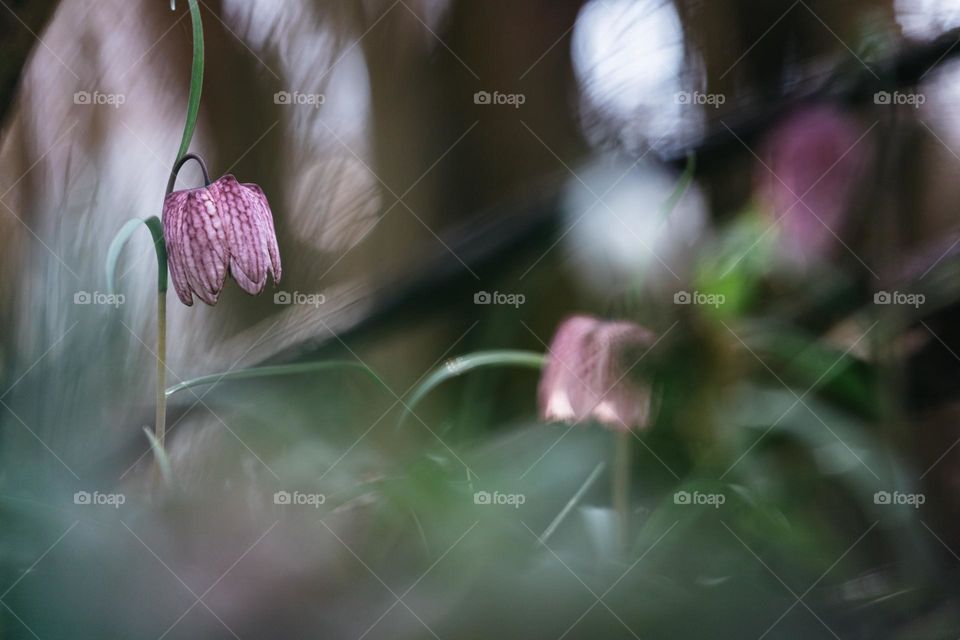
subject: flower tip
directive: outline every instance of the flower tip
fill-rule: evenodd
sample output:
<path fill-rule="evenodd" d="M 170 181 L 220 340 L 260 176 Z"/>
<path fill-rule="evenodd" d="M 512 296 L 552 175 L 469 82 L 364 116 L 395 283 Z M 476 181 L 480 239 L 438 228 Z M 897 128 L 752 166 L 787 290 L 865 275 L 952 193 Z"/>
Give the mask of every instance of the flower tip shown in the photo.
<path fill-rule="evenodd" d="M 568 395 L 561 390 L 553 390 L 548 397 L 542 404 L 541 419 L 546 422 L 571 422 L 575 421 L 575 414 Z"/>

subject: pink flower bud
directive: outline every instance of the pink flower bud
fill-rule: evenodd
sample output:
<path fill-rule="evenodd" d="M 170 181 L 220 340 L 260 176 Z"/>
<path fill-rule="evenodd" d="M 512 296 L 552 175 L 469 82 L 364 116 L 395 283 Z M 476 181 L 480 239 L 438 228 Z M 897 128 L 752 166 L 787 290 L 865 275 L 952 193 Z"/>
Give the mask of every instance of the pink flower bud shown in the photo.
<path fill-rule="evenodd" d="M 631 378 L 631 370 L 655 340 L 652 333 L 633 323 L 622 321 L 607 322 L 586 316 L 573 316 L 562 323 L 554 336 L 548 355 L 548 361 L 541 378 L 538 392 L 541 417 L 545 420 L 578 423 L 593 420 L 617 430 L 643 429 L 649 426 L 651 403 L 651 385 Z"/>
<path fill-rule="evenodd" d="M 241 184 L 230 174 L 205 187 L 170 193 L 165 200 L 163 210 L 164 235 L 172 280 L 178 296 L 185 305 L 192 306 L 194 294 L 208 305 L 216 304 L 228 273 L 235 279 L 243 290 L 252 295 L 260 293 L 266 285 L 268 271 L 276 284 L 281 278 L 280 256 L 271 211 L 263 191 L 256 184 Z"/>

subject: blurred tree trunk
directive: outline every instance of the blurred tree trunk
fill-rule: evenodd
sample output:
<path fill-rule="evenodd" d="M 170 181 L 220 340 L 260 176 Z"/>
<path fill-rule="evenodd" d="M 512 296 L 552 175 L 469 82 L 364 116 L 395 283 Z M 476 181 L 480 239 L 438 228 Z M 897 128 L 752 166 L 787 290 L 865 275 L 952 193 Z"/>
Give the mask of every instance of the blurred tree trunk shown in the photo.
<path fill-rule="evenodd" d="M 364 18 L 369 24 L 381 19 L 362 41 L 371 79 L 375 170 L 384 185 L 384 210 L 410 189 L 403 201 L 388 212 L 374 233 L 377 254 L 386 270 L 420 257 L 420 252 L 398 239 L 413 240 L 413 246 L 429 251 L 439 247 L 435 233 L 563 168 L 555 154 L 570 165 L 584 152 L 576 118 L 575 83 L 569 51 L 570 33 L 583 0 L 478 3 L 462 0 L 453 2 L 440 23 L 428 29 L 424 18 L 397 4 L 386 15 L 374 12 Z M 479 91 L 524 95 L 523 106 L 474 104 L 474 94 Z M 531 130 L 554 152 L 539 144 Z"/>

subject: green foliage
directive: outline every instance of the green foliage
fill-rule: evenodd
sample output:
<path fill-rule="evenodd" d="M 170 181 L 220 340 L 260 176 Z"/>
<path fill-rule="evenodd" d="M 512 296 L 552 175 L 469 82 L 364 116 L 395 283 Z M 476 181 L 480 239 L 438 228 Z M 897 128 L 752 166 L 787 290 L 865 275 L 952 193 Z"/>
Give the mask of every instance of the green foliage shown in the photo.
<path fill-rule="evenodd" d="M 311 374 L 315 373 L 348 369 L 356 370 L 368 374 L 379 386 L 386 386 L 380 377 L 370 368 L 352 361 L 319 361 L 284 365 L 268 366 L 234 370 L 221 373 L 207 375 L 183 381 L 167 389 L 165 394 L 169 397 L 180 391 L 199 386 L 217 384 L 228 381 L 246 379 L 263 379 L 286 376 Z"/>
<path fill-rule="evenodd" d="M 116 272 L 119 259 L 123 249 L 132 235 L 141 224 L 145 225 L 150 232 L 156 253 L 158 268 L 158 292 L 166 292 L 168 284 L 168 276 L 167 257 L 163 234 L 162 223 L 156 215 L 146 219 L 133 218 L 127 221 L 113 239 L 108 249 L 105 268 L 107 283 L 107 289 L 112 293 L 116 293 Z"/>
<path fill-rule="evenodd" d="M 400 426 L 417 405 L 432 391 L 446 381 L 461 376 L 478 369 L 490 367 L 516 367 L 540 369 L 544 366 L 546 359 L 544 354 L 524 351 L 496 350 L 468 354 L 449 360 L 432 372 L 418 385 L 405 403 L 405 412 L 401 415 L 398 426 Z"/>

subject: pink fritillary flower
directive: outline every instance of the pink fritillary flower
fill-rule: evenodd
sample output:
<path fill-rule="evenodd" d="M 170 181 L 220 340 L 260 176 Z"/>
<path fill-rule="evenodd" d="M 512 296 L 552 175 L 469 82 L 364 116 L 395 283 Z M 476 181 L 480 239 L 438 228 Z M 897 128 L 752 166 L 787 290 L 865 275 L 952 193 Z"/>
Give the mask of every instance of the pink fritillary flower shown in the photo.
<path fill-rule="evenodd" d="M 782 229 L 781 237 L 793 256 L 820 256 L 828 253 L 837 246 L 859 182 L 863 175 L 870 146 L 865 138 L 865 129 L 857 119 L 833 106 L 819 105 L 804 108 L 789 116 L 772 130 L 763 146 L 764 164 L 757 167 L 760 196 Z"/>
<path fill-rule="evenodd" d="M 163 225 L 171 276 L 177 295 L 185 305 L 192 306 L 194 294 L 207 305 L 216 305 L 228 272 L 244 291 L 254 296 L 264 290 L 269 272 L 276 284 L 281 279 L 281 263 L 271 210 L 263 191 L 256 184 L 241 184 L 230 174 L 205 187 L 168 193 L 163 206 Z"/>
<path fill-rule="evenodd" d="M 594 420 L 613 429 L 625 431 L 649 426 L 652 394 L 650 385 L 631 378 L 631 370 L 655 341 L 653 333 L 638 325 L 624 321 L 604 321 L 586 316 L 572 316 L 560 325 L 550 346 L 547 363 L 541 378 L 538 392 L 540 413 L 543 420 L 579 423 Z"/>

